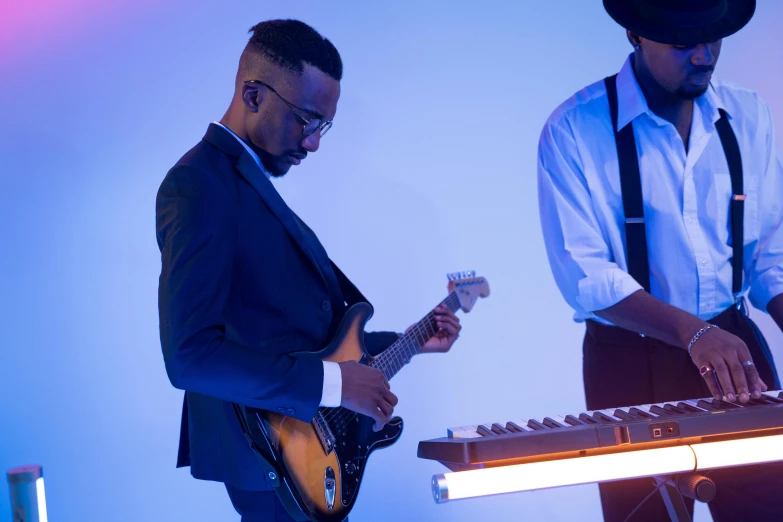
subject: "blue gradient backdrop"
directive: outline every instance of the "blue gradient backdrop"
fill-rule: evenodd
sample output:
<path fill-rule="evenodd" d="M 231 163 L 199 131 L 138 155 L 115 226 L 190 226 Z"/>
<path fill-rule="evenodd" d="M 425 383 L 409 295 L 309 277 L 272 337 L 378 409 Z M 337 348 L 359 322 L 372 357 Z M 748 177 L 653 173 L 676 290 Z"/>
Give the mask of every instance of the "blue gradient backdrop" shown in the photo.
<path fill-rule="evenodd" d="M 50 521 L 96 522 L 237 520 L 221 485 L 193 480 L 187 471 L 174 469 L 182 393 L 168 384 L 159 346 L 156 298 L 159 257 L 154 235 L 154 197 L 165 171 L 202 136 L 209 122 L 221 117 L 231 97 L 236 66 L 250 26 L 266 18 L 291 17 L 307 21 L 335 43 L 344 58 L 346 75 L 335 125 L 318 152 L 275 184 L 291 206 L 314 228 L 333 257 L 376 305 L 372 329 L 404 329 L 445 296 L 446 272 L 473 268 L 489 279 L 493 294 L 463 318 L 463 335 L 450 354 L 416 358 L 392 383 L 407 427 L 399 444 L 374 455 L 352 520 L 486 520 L 509 515 L 515 519 L 600 520 L 597 486 L 591 485 L 435 505 L 430 495 L 429 476 L 445 471 L 438 463 L 416 459 L 417 441 L 442 436 L 448 426 L 576 412 L 584 407 L 581 374 L 581 325 L 574 324 L 550 274 L 541 237 L 536 198 L 536 144 L 542 124 L 553 109 L 579 88 L 618 70 L 630 49 L 622 30 L 609 19 L 598 0 L 534 2 L 231 2 L 31 1 L 4 0 L 6 39 L 0 41 L 0 290 L 0 468 L 40 462 L 45 469 Z M 783 1 L 760 0 L 756 17 L 742 33 L 725 40 L 718 75 L 754 88 L 769 103 L 780 129 L 783 125 Z M 783 337 L 766 315 L 753 311 L 782 361 Z M 9 494 L 0 490 L 0 520 L 10 520 Z"/>

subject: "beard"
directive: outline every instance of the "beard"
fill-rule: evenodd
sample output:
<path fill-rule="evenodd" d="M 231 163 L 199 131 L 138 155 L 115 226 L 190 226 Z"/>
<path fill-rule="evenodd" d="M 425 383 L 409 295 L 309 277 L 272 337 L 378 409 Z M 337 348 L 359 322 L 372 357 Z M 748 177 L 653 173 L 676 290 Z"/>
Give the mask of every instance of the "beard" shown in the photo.
<path fill-rule="evenodd" d="M 264 170 L 273 178 L 281 178 L 286 175 L 291 166 L 286 160 L 286 156 L 280 156 L 274 155 L 262 149 L 257 148 L 255 150 L 258 155 Z"/>
<path fill-rule="evenodd" d="M 686 100 L 693 100 L 705 94 L 709 87 L 709 85 L 683 85 L 678 88 L 675 93 L 679 98 Z"/>

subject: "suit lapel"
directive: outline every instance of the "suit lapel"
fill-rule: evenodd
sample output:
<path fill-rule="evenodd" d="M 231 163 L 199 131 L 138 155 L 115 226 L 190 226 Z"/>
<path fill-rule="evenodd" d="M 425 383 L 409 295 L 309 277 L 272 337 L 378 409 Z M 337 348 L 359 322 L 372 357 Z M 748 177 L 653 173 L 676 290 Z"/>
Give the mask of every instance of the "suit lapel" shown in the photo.
<path fill-rule="evenodd" d="M 297 246 L 314 265 L 325 284 L 329 287 L 336 283 L 336 279 L 327 275 L 332 273 L 328 257 L 325 252 L 316 252 L 319 246 L 316 239 L 308 240 L 307 233 L 313 234 L 306 226 L 302 227 L 298 219 L 284 201 L 265 174 L 261 170 L 258 165 L 237 139 L 224 129 L 217 125 L 210 124 L 204 139 L 220 149 L 225 153 L 236 158 L 235 168 L 254 189 L 268 208 L 282 224 Z"/>
<path fill-rule="evenodd" d="M 313 231 L 291 210 L 291 213 L 304 235 L 306 239 L 309 238 L 308 244 L 318 264 L 322 276 L 334 295 L 342 295 L 340 284 L 334 271 L 330 260 L 327 253 Z"/>
<path fill-rule="evenodd" d="M 237 170 L 256 191 L 269 209 L 277 218 L 285 228 L 299 248 L 316 267 L 325 283 L 328 283 L 321 265 L 316 257 L 294 215 L 273 186 L 247 152 L 243 151 L 235 165 Z"/>

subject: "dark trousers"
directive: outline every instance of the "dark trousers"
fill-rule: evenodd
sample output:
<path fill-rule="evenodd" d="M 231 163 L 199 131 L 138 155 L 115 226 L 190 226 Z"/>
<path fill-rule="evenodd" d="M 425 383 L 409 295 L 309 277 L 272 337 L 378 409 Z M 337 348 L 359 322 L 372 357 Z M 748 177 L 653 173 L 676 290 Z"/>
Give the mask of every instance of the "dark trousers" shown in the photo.
<path fill-rule="evenodd" d="M 294 522 L 293 518 L 290 517 L 278 498 L 274 491 L 256 491 L 242 490 L 234 487 L 228 484 L 224 484 L 235 509 L 241 516 L 241 522 Z"/>
<path fill-rule="evenodd" d="M 685 350 L 620 328 L 605 325 L 588 320 L 583 349 L 583 371 L 587 408 L 591 410 L 710 397 L 711 393 Z M 783 521 L 783 463 L 769 464 L 719 469 L 705 473 L 715 482 L 717 493 L 709 508 L 715 522 L 742 521 Z M 760 331 L 745 313 L 733 306 L 709 322 L 741 338 L 747 345 L 761 377 L 771 390 L 780 388 L 770 351 Z M 651 478 L 599 484 L 604 519 L 608 522 L 623 522 L 654 488 Z M 670 520 L 661 495 L 655 492 L 627 522 Z M 692 518 L 694 500 L 684 498 Z"/>

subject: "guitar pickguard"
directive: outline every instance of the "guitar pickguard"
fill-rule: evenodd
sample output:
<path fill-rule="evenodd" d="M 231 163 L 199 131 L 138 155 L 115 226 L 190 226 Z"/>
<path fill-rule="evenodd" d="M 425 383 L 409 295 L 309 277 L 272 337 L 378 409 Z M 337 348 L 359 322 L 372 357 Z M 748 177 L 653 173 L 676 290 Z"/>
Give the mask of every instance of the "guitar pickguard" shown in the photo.
<path fill-rule="evenodd" d="M 344 410 L 347 419 L 336 422 L 330 422 L 330 427 L 335 438 L 334 450 L 340 465 L 341 483 L 341 503 L 347 507 L 353 503 L 357 494 L 366 467 L 367 459 L 373 450 L 389 446 L 398 440 L 402 432 L 403 424 L 402 419 L 398 417 L 392 418 L 379 433 L 372 430 L 374 420 L 368 417 Z"/>

